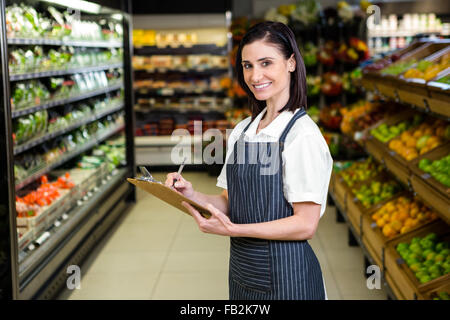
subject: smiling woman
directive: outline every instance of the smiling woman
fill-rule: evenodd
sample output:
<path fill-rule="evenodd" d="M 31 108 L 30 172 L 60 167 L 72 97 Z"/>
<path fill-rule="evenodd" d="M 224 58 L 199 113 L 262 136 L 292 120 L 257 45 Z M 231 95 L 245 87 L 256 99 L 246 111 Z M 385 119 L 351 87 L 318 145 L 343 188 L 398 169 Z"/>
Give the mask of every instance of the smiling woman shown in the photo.
<path fill-rule="evenodd" d="M 171 187 L 174 179 L 178 180 L 174 187 L 186 197 L 203 204 L 213 215 L 207 220 L 188 204 L 184 204 L 194 218 L 202 232 L 230 237 L 229 286 L 229 299 L 277 299 L 327 299 L 320 264 L 308 242 L 314 235 L 325 209 L 332 166 L 332 159 L 327 145 L 318 127 L 306 113 L 306 84 L 305 67 L 292 31 L 285 24 L 274 22 L 265 22 L 253 26 L 243 38 L 239 47 L 236 66 L 239 83 L 248 95 L 252 116 L 238 123 L 229 137 L 226 161 L 216 185 L 225 189 L 221 195 L 207 195 L 194 190 L 192 184 L 176 173 L 169 173 L 165 184 Z"/>

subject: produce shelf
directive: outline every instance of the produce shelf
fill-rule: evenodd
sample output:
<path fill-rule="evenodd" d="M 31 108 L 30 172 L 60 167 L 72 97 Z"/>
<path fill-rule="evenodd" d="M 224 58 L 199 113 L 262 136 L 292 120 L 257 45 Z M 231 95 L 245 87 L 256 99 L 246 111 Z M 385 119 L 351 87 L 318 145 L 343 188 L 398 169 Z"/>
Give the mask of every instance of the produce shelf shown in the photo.
<path fill-rule="evenodd" d="M 160 89 L 146 88 L 135 88 L 135 96 L 156 97 L 173 97 L 196 96 L 202 95 L 207 96 L 213 96 L 226 97 L 226 94 L 224 90 L 216 90 L 218 91 L 210 90 L 188 90 L 178 89 L 164 88 Z"/>
<path fill-rule="evenodd" d="M 219 55 L 227 55 L 228 51 L 226 46 L 219 47 L 214 44 L 198 44 L 191 47 L 183 47 L 181 46 L 176 48 L 168 47 L 146 46 L 134 46 L 134 55 L 179 55 L 202 54 L 206 54 L 204 53 Z"/>
<path fill-rule="evenodd" d="M 97 136 L 91 137 L 89 142 L 83 145 L 68 153 L 54 162 L 50 164 L 39 170 L 30 176 L 19 182 L 15 186 L 15 190 L 17 191 L 35 180 L 44 174 L 45 174 L 68 161 L 92 148 L 106 139 L 111 136 L 119 132 L 124 129 L 125 125 L 121 124 L 114 127 L 104 132 L 97 133 Z"/>
<path fill-rule="evenodd" d="M 329 193 L 330 196 L 334 202 L 336 207 L 342 215 L 347 225 L 352 233 L 363 253 L 365 257 L 371 265 L 379 265 L 373 257 L 363 242 L 360 236 L 358 236 L 354 227 L 352 223 L 348 218 L 347 213 L 343 208 L 337 201 L 335 194 L 330 190 Z M 394 292 L 386 280 L 383 266 L 379 266 L 381 270 L 381 277 L 384 288 L 390 298 L 394 299 L 398 299 L 398 296 Z"/>
<path fill-rule="evenodd" d="M 124 63 L 114 63 L 116 64 L 111 64 L 99 66 L 73 68 L 62 70 L 45 71 L 41 72 L 35 72 L 20 74 L 14 74 L 10 75 L 10 81 L 19 81 L 40 78 L 58 76 L 80 73 L 85 73 L 90 72 L 101 71 L 111 69 L 122 68 Z"/>
<path fill-rule="evenodd" d="M 44 39 L 20 38 L 8 38 L 7 41 L 8 45 L 37 45 L 60 46 L 86 47 L 105 48 L 122 48 L 123 46 L 121 42 L 113 41 L 97 41 L 75 40 L 66 40 Z"/>
<path fill-rule="evenodd" d="M 120 110 L 124 108 L 124 104 L 122 103 L 116 106 L 108 108 L 104 110 L 100 111 L 73 124 L 65 128 L 46 134 L 43 136 L 34 139 L 21 145 L 14 147 L 14 155 L 19 154 L 36 146 L 61 135 L 69 132 L 77 128 L 94 121 L 99 119 L 105 116 Z"/>
<path fill-rule="evenodd" d="M 223 68 L 207 68 L 187 69 L 189 68 L 181 69 L 156 68 L 151 69 L 145 68 L 134 68 L 135 73 L 136 72 L 143 72 L 151 74 L 153 73 L 172 74 L 177 74 L 179 73 L 184 74 L 188 74 L 194 76 L 205 76 L 221 74 L 225 73 L 229 71 L 229 69 Z"/>
<path fill-rule="evenodd" d="M 125 179 L 128 172 L 126 168 L 116 169 L 112 172 L 103 178 L 100 186 L 93 189 L 85 199 L 81 199 L 76 206 L 65 212 L 62 215 L 53 225 L 42 232 L 42 234 L 46 233 L 44 240 L 40 241 L 39 237 L 37 238 L 23 250 L 19 254 L 19 279 L 22 287 L 32 279 L 28 279 L 33 276 L 33 272 L 38 266 L 42 264 L 43 260 L 62 243 L 75 227 L 78 226 L 88 213 L 92 211 L 100 202 L 104 196 L 111 193 L 121 181 Z"/>
<path fill-rule="evenodd" d="M 14 110 L 11 112 L 12 118 L 16 118 L 25 115 L 33 113 L 37 111 L 48 109 L 61 105 L 63 105 L 91 98 L 100 95 L 108 93 L 113 91 L 118 90 L 123 88 L 123 84 L 117 84 L 115 85 L 109 86 L 106 88 L 96 90 L 76 96 L 64 99 L 60 99 L 53 101 L 47 102 L 36 106 L 30 107 L 24 109 Z"/>

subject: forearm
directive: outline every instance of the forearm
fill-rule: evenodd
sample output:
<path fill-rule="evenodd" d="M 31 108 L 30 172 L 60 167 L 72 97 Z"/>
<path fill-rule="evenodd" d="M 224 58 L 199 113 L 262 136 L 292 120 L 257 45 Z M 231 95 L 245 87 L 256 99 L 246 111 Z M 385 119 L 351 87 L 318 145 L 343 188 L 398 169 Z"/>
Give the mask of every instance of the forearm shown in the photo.
<path fill-rule="evenodd" d="M 307 221 L 297 214 L 289 217 L 267 222 L 247 224 L 233 224 L 233 230 L 231 230 L 231 236 L 238 237 L 248 237 L 272 240 L 307 240 L 312 238 L 316 228 L 311 222 Z"/>
<path fill-rule="evenodd" d="M 219 195 L 211 195 L 200 193 L 202 192 L 195 191 L 194 194 L 193 200 L 201 204 L 207 205 L 205 204 L 210 203 L 225 214 L 228 215 L 228 200 L 223 194 Z"/>

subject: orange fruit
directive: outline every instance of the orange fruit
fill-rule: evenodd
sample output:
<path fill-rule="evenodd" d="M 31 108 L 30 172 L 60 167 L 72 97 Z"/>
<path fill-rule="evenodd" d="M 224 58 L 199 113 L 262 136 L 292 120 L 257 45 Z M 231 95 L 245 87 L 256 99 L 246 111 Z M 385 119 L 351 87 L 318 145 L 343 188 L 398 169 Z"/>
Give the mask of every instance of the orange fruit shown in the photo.
<path fill-rule="evenodd" d="M 409 231 L 411 229 L 409 227 L 405 226 L 403 226 L 400 231 L 401 234 L 403 234 Z"/>
<path fill-rule="evenodd" d="M 401 222 L 397 220 L 393 220 L 395 221 L 392 221 L 390 225 L 391 225 L 392 229 L 396 231 L 396 232 L 400 232 L 400 231 L 403 226 Z"/>
<path fill-rule="evenodd" d="M 398 220 L 402 222 L 403 224 L 409 217 L 409 216 L 407 212 L 405 211 L 401 212 L 399 214 Z"/>
<path fill-rule="evenodd" d="M 415 131 L 414 132 L 412 135 L 414 138 L 419 138 L 424 135 L 422 130 L 419 129 Z"/>
<path fill-rule="evenodd" d="M 383 218 L 381 218 L 377 220 L 376 223 L 378 227 L 383 228 L 385 226 L 386 222 Z"/>

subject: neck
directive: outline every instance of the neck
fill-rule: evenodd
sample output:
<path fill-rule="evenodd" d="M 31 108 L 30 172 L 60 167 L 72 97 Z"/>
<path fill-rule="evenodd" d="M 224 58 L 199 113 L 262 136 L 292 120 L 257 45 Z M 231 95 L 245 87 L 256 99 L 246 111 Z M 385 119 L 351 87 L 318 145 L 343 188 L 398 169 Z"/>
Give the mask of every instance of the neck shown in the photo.
<path fill-rule="evenodd" d="M 289 100 L 289 88 L 288 86 L 287 90 L 283 90 L 281 93 L 276 96 L 272 97 L 266 101 L 267 108 L 266 113 L 263 118 L 265 121 L 270 122 L 274 119 L 279 115 L 279 111 L 286 105 Z"/>

